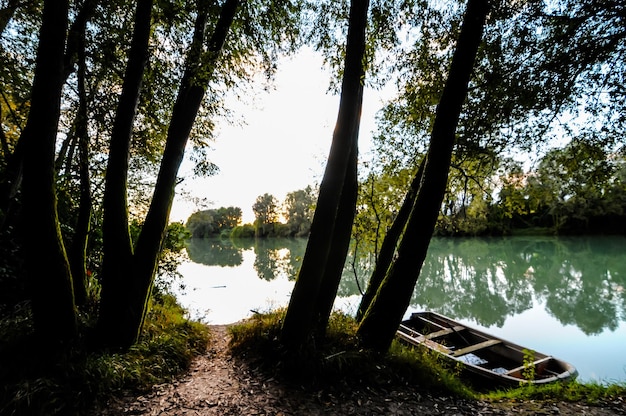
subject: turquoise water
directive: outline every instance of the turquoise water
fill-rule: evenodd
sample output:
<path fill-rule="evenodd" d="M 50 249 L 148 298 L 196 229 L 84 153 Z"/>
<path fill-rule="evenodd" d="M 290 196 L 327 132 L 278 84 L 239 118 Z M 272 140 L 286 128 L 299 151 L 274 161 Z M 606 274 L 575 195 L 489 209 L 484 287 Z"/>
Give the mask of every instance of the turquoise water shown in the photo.
<path fill-rule="evenodd" d="M 577 367 L 580 380 L 605 382 L 626 381 L 626 260 L 626 237 L 584 237 L 570 238 L 536 237 L 512 237 L 508 238 L 493 238 L 433 239 L 407 314 L 419 310 L 433 310 L 521 345 L 569 361 Z M 192 240 L 188 249 L 190 260 L 179 267 L 186 289 L 178 297 L 195 318 L 214 324 L 234 322 L 252 315 L 252 310 L 261 311 L 287 305 L 294 278 L 306 246 L 306 240 L 243 241 L 234 245 L 214 240 Z M 358 259 L 357 269 L 362 270 L 356 278 L 350 269 L 345 271 L 335 307 L 353 314 L 360 300 L 359 287 L 364 288 L 367 280 L 367 259 Z"/>

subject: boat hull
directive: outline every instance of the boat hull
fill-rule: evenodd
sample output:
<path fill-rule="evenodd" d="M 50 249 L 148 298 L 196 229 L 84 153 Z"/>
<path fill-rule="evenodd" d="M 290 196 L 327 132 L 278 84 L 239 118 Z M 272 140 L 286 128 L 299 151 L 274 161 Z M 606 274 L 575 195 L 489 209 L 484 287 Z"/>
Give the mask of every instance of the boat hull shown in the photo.
<path fill-rule="evenodd" d="M 416 312 L 409 319 L 402 322 L 397 332 L 397 338 L 410 345 L 425 347 L 438 353 L 447 359 L 462 365 L 462 368 L 493 384 L 511 387 L 529 383 L 538 385 L 574 379 L 577 375 L 577 371 L 573 365 L 548 355 L 540 353 L 457 322 L 452 319 L 434 312 Z"/>

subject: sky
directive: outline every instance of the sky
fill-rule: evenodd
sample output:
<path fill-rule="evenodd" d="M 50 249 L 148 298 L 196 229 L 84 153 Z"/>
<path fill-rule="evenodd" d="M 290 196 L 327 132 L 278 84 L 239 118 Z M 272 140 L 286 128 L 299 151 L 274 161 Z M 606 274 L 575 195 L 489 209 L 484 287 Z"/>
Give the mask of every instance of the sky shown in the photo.
<path fill-rule="evenodd" d="M 305 49 L 296 56 L 280 60 L 273 89 L 256 97 L 254 104 L 226 103 L 244 115 L 245 126 L 220 125 L 208 156 L 211 161 L 219 167 L 219 174 L 208 178 L 192 178 L 192 164 L 185 160 L 178 175 L 186 179 L 178 186 L 169 221 L 184 221 L 196 210 L 233 206 L 242 208 L 244 224 L 254 222 L 252 206 L 258 196 L 268 193 L 276 197 L 280 204 L 284 201 L 286 194 L 321 182 L 331 142 L 338 109 L 339 97 L 328 92 L 330 72 L 323 68 L 321 57 L 314 52 Z M 382 105 L 381 93 L 365 89 L 359 141 L 360 154 L 367 154 L 372 133 L 375 127 L 374 120 L 376 112 Z M 189 199 L 205 200 L 200 204 Z"/>

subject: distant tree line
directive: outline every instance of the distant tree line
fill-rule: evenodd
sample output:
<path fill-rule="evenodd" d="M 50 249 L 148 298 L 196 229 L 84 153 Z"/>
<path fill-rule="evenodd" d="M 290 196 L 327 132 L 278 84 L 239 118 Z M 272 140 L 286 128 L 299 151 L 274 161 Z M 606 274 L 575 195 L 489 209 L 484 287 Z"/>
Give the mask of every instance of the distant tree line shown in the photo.
<path fill-rule="evenodd" d="M 547 234 L 626 234 L 626 155 L 624 151 L 611 153 L 598 144 L 581 140 L 573 140 L 563 148 L 551 150 L 542 157 L 534 168 L 525 171 L 521 163 L 510 160 L 501 160 L 496 169 L 491 168 L 486 172 L 464 170 L 452 173 L 435 229 L 435 235 L 444 236 L 506 235 L 520 233 Z M 255 220 L 253 224 L 241 224 L 242 212 L 240 208 L 224 207 L 194 212 L 187 221 L 186 227 L 193 237 L 199 238 L 222 235 L 232 237 L 305 237 L 309 235 L 315 200 L 314 190 L 310 187 L 289 193 L 282 204 L 272 195 L 268 193 L 258 196 L 253 206 Z M 392 174 L 370 175 L 360 181 L 358 213 L 353 230 L 353 238 L 372 241 L 376 240 L 376 230 L 387 230 L 400 210 L 402 191 L 411 175 L 410 168 Z"/>
<path fill-rule="evenodd" d="M 306 188 L 288 193 L 282 205 L 276 197 L 268 193 L 258 196 L 252 208 L 256 218 L 252 224 L 242 224 L 242 209 L 237 207 L 225 207 L 194 212 L 188 219 L 185 225 L 192 237 L 200 238 L 221 236 L 236 238 L 296 237 L 304 237 L 308 236 L 315 207 L 316 193 L 314 187 L 308 186 Z"/>
<path fill-rule="evenodd" d="M 230 231 L 241 223 L 242 213 L 241 208 L 235 207 L 219 207 L 221 208 L 197 211 L 190 215 L 185 225 L 192 237 L 201 238 L 218 235 L 225 231 Z"/>
<path fill-rule="evenodd" d="M 528 234 L 626 234 L 626 155 L 625 151 L 609 152 L 600 144 L 582 140 L 573 140 L 562 148 L 549 151 L 532 168 L 525 170 L 520 162 L 503 159 L 487 167 L 457 166 L 452 171 L 435 229 L 435 236 L 462 236 Z M 377 250 L 383 230 L 388 230 L 401 209 L 402 189 L 406 188 L 413 169 L 406 168 L 392 173 L 386 172 L 371 174 L 361 181 L 359 206 L 353 234 L 363 249 Z"/>
<path fill-rule="evenodd" d="M 601 146 L 589 141 L 574 140 L 562 149 L 553 149 L 541 158 L 536 168 L 527 172 L 515 167 L 499 180 L 500 189 L 494 201 L 484 197 L 456 212 L 459 224 L 469 220 L 476 222 L 475 226 L 462 228 L 452 224 L 452 233 L 455 229 L 469 233 L 508 234 L 515 230 L 542 228 L 553 234 L 626 234 L 626 153 L 623 148 L 620 152 L 609 153 Z"/>

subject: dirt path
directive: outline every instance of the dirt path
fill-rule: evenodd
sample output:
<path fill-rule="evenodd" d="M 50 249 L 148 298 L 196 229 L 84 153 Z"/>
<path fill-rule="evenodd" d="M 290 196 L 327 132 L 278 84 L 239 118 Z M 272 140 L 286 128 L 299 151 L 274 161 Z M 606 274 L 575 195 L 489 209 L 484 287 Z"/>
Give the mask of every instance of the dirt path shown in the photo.
<path fill-rule="evenodd" d="M 342 415 L 570 415 L 583 416 L 626 415 L 626 402 L 608 403 L 605 407 L 593 407 L 567 403 L 491 403 L 438 396 L 406 386 L 394 386 L 387 389 L 377 387 L 353 388 L 346 386 L 339 391 L 310 391 L 297 386 L 289 386 L 267 378 L 243 361 L 233 358 L 228 351 L 228 334 L 226 326 L 211 326 L 212 339 L 206 354 L 195 359 L 188 373 L 174 383 L 155 386 L 150 393 L 142 396 L 127 396 L 108 403 L 105 409 L 96 409 L 92 416 L 141 415 L 145 416 L 170 415 L 176 416 L 199 415 L 272 415 L 276 416 L 315 415 L 337 416 Z"/>

